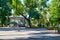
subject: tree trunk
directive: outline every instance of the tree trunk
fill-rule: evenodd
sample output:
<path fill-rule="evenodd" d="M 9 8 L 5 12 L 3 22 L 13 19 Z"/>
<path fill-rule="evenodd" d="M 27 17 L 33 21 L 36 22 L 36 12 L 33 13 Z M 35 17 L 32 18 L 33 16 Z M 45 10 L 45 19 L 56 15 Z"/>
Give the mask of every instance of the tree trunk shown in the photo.
<path fill-rule="evenodd" d="M 27 20 L 29 24 L 30 29 L 31 28 L 31 24 L 30 20 L 31 19 Z"/>
<path fill-rule="evenodd" d="M 3 28 L 3 23 L 1 19 L 1 25 Z"/>
<path fill-rule="evenodd" d="M 8 14 L 8 25 L 6 25 L 10 27 L 10 19 Z"/>
<path fill-rule="evenodd" d="M 21 15 L 28 21 L 29 25 L 30 29 L 31 27 L 30 17 L 29 19 L 24 16 L 24 15 L 20 13 L 20 15 Z"/>

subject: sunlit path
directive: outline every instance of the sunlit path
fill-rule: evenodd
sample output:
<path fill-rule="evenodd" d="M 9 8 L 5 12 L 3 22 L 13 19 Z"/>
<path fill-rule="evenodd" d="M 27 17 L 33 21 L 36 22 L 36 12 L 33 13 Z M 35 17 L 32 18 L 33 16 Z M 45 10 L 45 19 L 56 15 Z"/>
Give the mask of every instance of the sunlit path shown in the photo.
<path fill-rule="evenodd" d="M 9 30 L 5 31 L 0 31 L 0 40 L 11 40 L 9 39 L 14 40 L 60 40 L 60 34 L 58 34 L 54 31 L 56 30 L 47 30 L 43 28 L 38 28 L 40 29 L 34 28 L 36 29 L 26 28 L 20 28 L 19 32 L 16 28 L 16 30 L 12 30 L 8 31 Z"/>

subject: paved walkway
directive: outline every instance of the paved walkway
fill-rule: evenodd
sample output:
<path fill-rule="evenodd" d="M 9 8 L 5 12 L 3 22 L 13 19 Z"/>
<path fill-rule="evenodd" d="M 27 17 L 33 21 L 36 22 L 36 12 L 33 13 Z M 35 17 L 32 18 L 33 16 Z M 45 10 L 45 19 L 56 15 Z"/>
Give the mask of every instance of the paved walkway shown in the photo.
<path fill-rule="evenodd" d="M 56 31 L 55 33 L 55 30 L 47 30 L 43 28 L 35 29 L 37 28 L 32 29 L 34 28 L 30 29 L 32 28 L 0 28 L 0 40 L 60 40 L 60 33 L 59 35 Z"/>

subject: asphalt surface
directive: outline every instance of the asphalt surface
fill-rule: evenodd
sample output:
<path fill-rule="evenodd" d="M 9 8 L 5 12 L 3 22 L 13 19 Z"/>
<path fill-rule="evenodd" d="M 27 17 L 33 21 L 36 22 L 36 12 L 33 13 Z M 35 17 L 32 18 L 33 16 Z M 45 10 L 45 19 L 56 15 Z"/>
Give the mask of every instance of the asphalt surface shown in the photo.
<path fill-rule="evenodd" d="M 58 32 L 54 30 L 48 30 L 44 28 L 0 28 L 0 40 L 60 40 L 60 34 L 56 33 Z"/>

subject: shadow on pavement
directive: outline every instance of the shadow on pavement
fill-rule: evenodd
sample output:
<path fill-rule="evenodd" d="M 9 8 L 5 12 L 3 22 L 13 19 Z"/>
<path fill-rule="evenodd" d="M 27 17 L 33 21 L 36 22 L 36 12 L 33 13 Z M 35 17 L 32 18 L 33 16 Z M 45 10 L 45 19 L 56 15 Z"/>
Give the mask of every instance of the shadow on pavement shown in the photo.
<path fill-rule="evenodd" d="M 0 39 L 1 40 L 60 40 L 60 36 L 56 37 L 55 37 L 43 36 L 44 37 L 37 38 L 33 38 L 29 37 L 31 38 L 25 38 L 27 39 L 22 38 L 10 39 Z"/>
<path fill-rule="evenodd" d="M 49 31 L 45 31 L 46 29 L 31 29 L 31 28 L 0 28 L 0 32 L 2 30 L 2 31 L 11 31 L 11 30 L 26 30 L 26 31 L 35 31 L 35 32 L 31 32 L 29 34 L 26 35 L 30 35 L 30 37 L 27 37 L 27 38 L 21 38 L 21 37 L 17 37 L 13 39 L 0 39 L 0 40 L 60 40 L 60 36 L 59 35 L 57 36 L 52 35 L 55 34 L 55 32 L 49 32 Z M 13 35 L 0 35 L 0 36 L 17 36 L 16 34 L 13 34 Z M 22 36 L 19 33 L 18 36 Z M 51 36 L 47 34 L 51 34 Z M 42 31 L 39 30 L 42 30 Z M 37 31 L 38 31 L 38 32 Z M 42 32 L 43 31 L 43 32 Z M 23 35 L 22 35 L 23 36 Z"/>
<path fill-rule="evenodd" d="M 20 31 L 21 30 L 32 31 L 36 31 L 43 30 L 47 30 L 44 28 L 26 28 L 14 27 L 11 27 L 7 28 L 0 28 L 0 31 L 11 31 L 15 30 Z"/>

